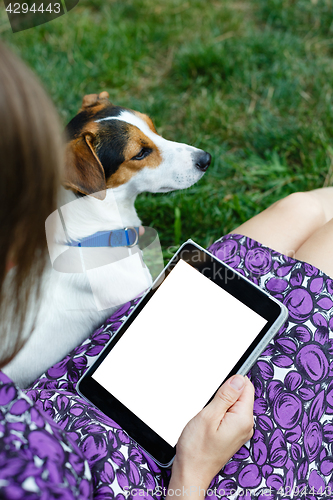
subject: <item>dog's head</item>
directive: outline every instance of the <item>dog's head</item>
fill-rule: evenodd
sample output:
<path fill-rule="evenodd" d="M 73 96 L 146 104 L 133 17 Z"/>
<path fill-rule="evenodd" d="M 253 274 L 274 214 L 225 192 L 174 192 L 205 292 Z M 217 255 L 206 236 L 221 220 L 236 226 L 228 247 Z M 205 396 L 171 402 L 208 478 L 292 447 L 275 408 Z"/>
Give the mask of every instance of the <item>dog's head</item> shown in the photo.
<path fill-rule="evenodd" d="M 63 183 L 65 187 L 82 194 L 89 194 L 104 198 L 106 189 L 111 188 L 129 188 L 129 192 L 134 196 L 142 192 L 166 192 L 189 187 L 199 180 L 207 169 L 211 160 L 210 154 L 188 145 L 169 141 L 158 135 L 152 121 L 147 115 L 111 104 L 107 92 L 85 96 L 79 113 L 70 122 L 66 128 L 68 142 Z"/>

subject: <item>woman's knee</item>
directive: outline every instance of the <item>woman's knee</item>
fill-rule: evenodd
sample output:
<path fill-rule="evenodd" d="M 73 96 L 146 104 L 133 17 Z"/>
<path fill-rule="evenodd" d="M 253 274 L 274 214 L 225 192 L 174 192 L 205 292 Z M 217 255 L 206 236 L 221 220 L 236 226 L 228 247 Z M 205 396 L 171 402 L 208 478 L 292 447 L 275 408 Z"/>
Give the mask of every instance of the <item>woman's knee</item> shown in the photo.
<path fill-rule="evenodd" d="M 324 209 L 319 198 L 311 192 L 295 192 L 280 200 L 270 207 L 271 210 L 275 210 L 281 213 L 281 216 L 290 219 L 291 217 L 296 225 L 297 222 L 304 223 L 314 229 L 323 225 L 327 222 Z"/>

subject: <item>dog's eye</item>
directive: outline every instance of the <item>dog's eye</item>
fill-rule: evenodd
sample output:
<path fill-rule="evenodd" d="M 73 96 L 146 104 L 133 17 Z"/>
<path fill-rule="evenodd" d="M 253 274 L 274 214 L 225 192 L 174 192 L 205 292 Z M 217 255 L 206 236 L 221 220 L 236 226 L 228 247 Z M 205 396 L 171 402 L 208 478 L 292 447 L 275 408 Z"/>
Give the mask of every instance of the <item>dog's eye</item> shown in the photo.
<path fill-rule="evenodd" d="M 131 158 L 131 160 L 141 160 L 149 155 L 152 151 L 150 148 L 143 147 L 138 154 Z"/>

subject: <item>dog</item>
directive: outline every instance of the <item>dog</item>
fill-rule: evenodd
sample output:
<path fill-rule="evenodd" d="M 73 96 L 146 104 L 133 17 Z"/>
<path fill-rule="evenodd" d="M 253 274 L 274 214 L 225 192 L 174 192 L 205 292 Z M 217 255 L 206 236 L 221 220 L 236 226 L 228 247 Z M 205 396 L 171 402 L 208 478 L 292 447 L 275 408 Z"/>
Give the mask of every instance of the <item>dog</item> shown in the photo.
<path fill-rule="evenodd" d="M 143 229 L 134 205 L 137 195 L 143 192 L 162 193 L 187 188 L 195 183 L 203 176 L 211 161 L 210 154 L 192 146 L 167 140 L 158 135 L 151 119 L 142 113 L 114 105 L 109 101 L 107 92 L 85 96 L 80 110 L 66 127 L 67 142 L 62 184 L 60 191 L 58 212 L 51 215 L 46 226 L 48 241 L 52 240 L 57 249 L 55 258 L 43 275 L 42 296 L 35 326 L 27 342 L 15 358 L 2 370 L 22 388 L 28 386 L 51 366 L 62 359 L 85 339 L 122 304 L 138 296 L 151 285 L 151 276 L 143 263 L 136 245 L 139 234 Z M 105 238 L 111 244 L 113 236 L 126 242 L 121 248 L 127 252 L 132 248 L 132 253 L 110 258 L 110 249 L 105 245 L 96 249 L 90 242 Z M 85 272 L 79 271 L 81 251 L 85 252 Z M 52 261 L 52 250 L 49 243 L 50 256 Z"/>

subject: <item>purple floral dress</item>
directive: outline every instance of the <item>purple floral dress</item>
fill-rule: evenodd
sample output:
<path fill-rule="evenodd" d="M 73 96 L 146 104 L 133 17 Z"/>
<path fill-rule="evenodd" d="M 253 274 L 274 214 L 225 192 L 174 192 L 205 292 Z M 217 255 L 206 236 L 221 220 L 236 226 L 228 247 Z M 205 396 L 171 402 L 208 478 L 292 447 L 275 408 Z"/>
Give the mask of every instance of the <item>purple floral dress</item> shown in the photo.
<path fill-rule="evenodd" d="M 14 385 L 6 375 L 0 372 L 0 498 L 33 500 L 41 498 L 46 499 L 57 498 L 67 500 L 78 498 L 84 500 L 92 498 L 91 472 L 84 454 L 66 433 L 50 418 L 41 411 L 37 407 L 25 393 Z"/>
<path fill-rule="evenodd" d="M 253 438 L 240 449 L 212 482 L 209 495 L 212 499 L 267 500 L 292 498 L 310 500 L 333 497 L 333 338 L 330 334 L 333 324 L 333 280 L 312 266 L 279 254 L 246 237 L 235 234 L 224 236 L 209 248 L 212 253 L 284 303 L 289 311 L 289 318 L 251 370 L 251 377 L 255 387 L 255 432 Z M 0 498 L 46 498 L 87 498 L 124 500 L 129 494 L 150 499 L 164 496 L 170 472 L 161 470 L 127 435 L 118 425 L 78 396 L 74 389 L 78 379 L 92 363 L 132 310 L 136 301 L 126 304 L 87 340 L 75 349 L 63 360 L 48 370 L 25 394 L 17 389 L 3 374 L 0 379 Z M 149 390 L 149 380 L 145 380 L 146 390 Z"/>

